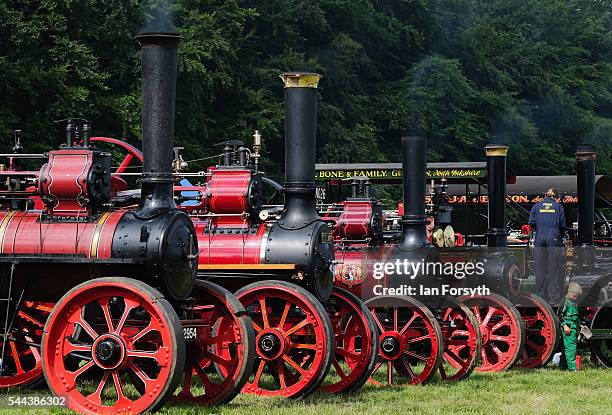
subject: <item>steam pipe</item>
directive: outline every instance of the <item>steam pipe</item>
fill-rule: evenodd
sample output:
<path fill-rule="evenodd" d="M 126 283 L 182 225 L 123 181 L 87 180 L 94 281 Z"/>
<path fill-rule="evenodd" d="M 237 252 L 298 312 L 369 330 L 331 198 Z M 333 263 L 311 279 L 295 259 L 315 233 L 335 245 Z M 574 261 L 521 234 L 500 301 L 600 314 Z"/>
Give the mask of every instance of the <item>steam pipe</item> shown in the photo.
<path fill-rule="evenodd" d="M 153 217 L 176 207 L 174 202 L 172 189 L 173 183 L 172 174 L 174 123 L 176 88 L 177 56 L 177 49 L 183 37 L 175 33 L 145 33 L 135 37 L 142 47 L 142 110 L 143 132 L 143 166 L 141 199 L 139 208 L 135 214 L 138 218 L 147 219 Z"/>
<path fill-rule="evenodd" d="M 591 145 L 580 145 L 576 151 L 577 192 L 578 194 L 578 245 L 583 248 L 584 254 L 581 258 L 581 265 L 586 266 L 593 265 L 594 259 L 594 253 L 592 248 L 594 241 L 594 215 L 595 193 L 595 175 L 596 153 L 594 149 Z"/>
<path fill-rule="evenodd" d="M 317 121 L 317 88 L 321 75 L 313 73 L 300 73 L 296 72 L 280 75 L 284 83 L 285 117 L 285 182 L 284 186 L 285 200 L 285 212 L 279 221 L 280 225 L 286 228 L 299 228 L 320 219 L 316 209 L 315 188 L 316 137 Z"/>
<path fill-rule="evenodd" d="M 488 220 L 487 243 L 488 247 L 507 247 L 507 238 L 505 216 L 506 190 L 506 162 L 508 147 L 503 145 L 496 145 L 490 144 L 485 147 L 487 159 L 487 176 L 488 198 Z"/>
<path fill-rule="evenodd" d="M 401 138 L 402 146 L 402 175 L 404 206 L 404 214 L 401 221 L 402 225 L 402 234 L 399 246 L 406 249 L 413 249 L 423 247 L 429 244 L 427 239 L 426 228 L 427 219 L 425 206 L 426 166 L 427 141 L 425 137 L 419 136 L 409 136 Z"/>

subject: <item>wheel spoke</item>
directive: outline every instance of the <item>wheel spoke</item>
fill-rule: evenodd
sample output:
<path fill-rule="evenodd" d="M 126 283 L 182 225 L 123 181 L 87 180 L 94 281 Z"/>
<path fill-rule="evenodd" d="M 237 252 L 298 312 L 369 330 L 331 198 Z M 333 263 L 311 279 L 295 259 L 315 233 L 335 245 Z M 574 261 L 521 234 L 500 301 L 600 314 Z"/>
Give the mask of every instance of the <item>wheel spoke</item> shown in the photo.
<path fill-rule="evenodd" d="M 108 333 L 113 333 L 114 331 L 114 325 L 112 321 L 112 318 L 109 307 L 110 298 L 106 298 L 104 302 L 101 298 L 98 302 L 102 308 L 106 324 L 107 324 L 108 329 Z"/>
<path fill-rule="evenodd" d="M 413 370 L 406 356 L 402 355 L 400 360 L 409 376 L 412 379 L 416 378 L 416 375 Z"/>
<path fill-rule="evenodd" d="M 409 350 L 404 350 L 403 352 L 404 354 L 415 358 L 419 360 L 427 362 L 426 361 L 428 360 L 427 357 L 423 356 Z"/>
<path fill-rule="evenodd" d="M 87 399 L 92 401 L 97 404 L 100 405 L 102 404 L 102 392 L 109 376 L 110 372 L 106 371 L 103 376 L 101 380 L 96 389 L 93 393 L 87 396 Z"/>
<path fill-rule="evenodd" d="M 268 318 L 268 314 L 267 312 L 265 298 L 260 298 L 259 301 L 263 323 L 263 328 L 266 329 L 270 327 Z"/>
<path fill-rule="evenodd" d="M 485 317 L 482 322 L 482 324 L 486 326 L 495 312 L 496 310 L 492 307 L 490 307 Z"/>
<path fill-rule="evenodd" d="M 372 308 L 371 313 L 380 331 L 384 333 L 385 329 L 380 321 L 376 312 L 374 308 L 373 310 Z"/>
<path fill-rule="evenodd" d="M 117 394 L 118 397 L 117 402 L 123 401 L 124 400 L 128 400 L 126 396 L 125 396 L 123 392 L 123 388 L 121 384 L 121 382 L 118 371 L 114 370 L 112 373 L 113 380 Z"/>
<path fill-rule="evenodd" d="M 130 301 L 126 300 L 125 301 L 125 308 L 123 313 L 119 321 L 115 330 L 115 333 L 119 334 L 122 330 L 127 319 L 131 311 L 139 305 L 138 303 L 134 303 Z"/>
<path fill-rule="evenodd" d="M 429 339 L 430 338 L 428 334 L 413 338 L 411 338 L 406 340 L 406 343 L 413 343 Z"/>
<path fill-rule="evenodd" d="M 259 382 L 260 379 L 264 369 L 266 362 L 262 359 L 259 364 L 258 368 L 254 377 L 253 385 L 258 386 Z"/>
<path fill-rule="evenodd" d="M 157 351 L 130 350 L 127 351 L 127 356 L 134 358 L 145 358 L 155 360 L 159 366 L 163 367 L 167 364 L 167 359 L 163 357 L 168 355 L 168 347 L 161 346 Z"/>
<path fill-rule="evenodd" d="M 333 357 L 332 358 L 332 364 L 336 371 L 338 375 L 341 379 L 345 379 L 348 377 L 347 376 L 343 370 L 335 356 Z"/>
<path fill-rule="evenodd" d="M 285 305 L 280 321 L 277 327 L 281 330 L 284 330 L 284 325 L 290 309 L 291 305 L 289 302 L 286 302 Z"/>
<path fill-rule="evenodd" d="M 295 369 L 304 377 L 307 375 L 307 372 L 292 359 L 288 356 L 287 355 L 283 355 L 282 357 L 284 361 L 285 361 L 291 366 Z"/>
<path fill-rule="evenodd" d="M 203 350 L 203 355 L 212 361 L 224 367 L 224 368 L 228 368 L 232 366 L 233 360 L 229 359 L 225 359 L 222 357 L 212 353 L 211 351 L 205 350 L 204 352 Z"/>
<path fill-rule="evenodd" d="M 281 360 L 277 360 L 276 363 L 277 373 L 281 389 L 286 389 L 287 387 L 285 376 L 285 368 L 283 363 Z"/>
<path fill-rule="evenodd" d="M 410 326 L 416 319 L 418 316 L 416 312 L 414 312 L 412 316 L 409 320 L 403 327 L 399 333 L 401 334 L 399 335 L 403 335 Z"/>
<path fill-rule="evenodd" d="M 13 341 L 9 341 L 9 345 L 13 356 L 17 372 L 17 374 L 21 374 L 25 373 L 25 372 L 22 367 L 19 354 L 17 350 L 17 348 L 14 342 Z"/>
<path fill-rule="evenodd" d="M 80 327 L 84 329 L 87 334 L 94 340 L 98 337 L 99 337 L 98 333 L 95 331 L 83 317 L 81 314 L 81 310 L 79 310 L 79 312 L 77 320 L 72 323 L 74 324 L 78 324 Z"/>
<path fill-rule="evenodd" d="M 307 317 L 299 323 L 295 325 L 284 333 L 285 337 L 288 337 L 308 324 L 312 323 L 311 322 L 309 317 Z"/>
<path fill-rule="evenodd" d="M 291 345 L 291 349 L 305 349 L 316 350 L 318 345 L 314 344 L 296 343 L 292 344 Z"/>
<path fill-rule="evenodd" d="M 462 368 L 464 368 L 468 366 L 468 362 L 467 362 L 462 359 L 452 350 L 448 348 L 445 351 L 445 355 L 447 355 L 447 361 L 449 357 L 451 359 Z M 449 363 L 451 363 L 452 364 L 453 363 L 449 361 Z"/>
<path fill-rule="evenodd" d="M 393 329 L 394 331 L 398 331 L 399 317 L 399 307 L 394 307 L 393 312 Z"/>
<path fill-rule="evenodd" d="M 132 337 L 132 342 L 135 343 L 148 334 L 153 331 L 157 330 L 157 329 L 154 325 L 153 321 L 151 320 L 147 326 L 133 336 Z"/>
<path fill-rule="evenodd" d="M 393 370 L 393 366 L 391 361 L 387 361 L 387 377 L 388 385 L 392 385 L 393 383 L 393 375 L 392 377 Z"/>

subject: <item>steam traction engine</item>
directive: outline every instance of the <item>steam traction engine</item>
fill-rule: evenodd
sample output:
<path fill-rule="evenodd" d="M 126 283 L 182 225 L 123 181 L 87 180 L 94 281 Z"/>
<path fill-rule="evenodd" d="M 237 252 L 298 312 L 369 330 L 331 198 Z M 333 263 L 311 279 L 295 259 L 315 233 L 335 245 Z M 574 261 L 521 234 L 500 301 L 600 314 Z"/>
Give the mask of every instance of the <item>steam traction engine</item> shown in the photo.
<path fill-rule="evenodd" d="M 67 124 L 66 145 L 45 155 L 8 154 L 11 169 L 3 171 L 0 195 L 4 209 L 0 214 L 0 252 L 3 323 L 0 368 L 2 387 L 30 386 L 45 378 L 50 388 L 73 410 L 83 413 L 138 413 L 155 410 L 171 397 L 182 379 L 198 378 L 202 387 L 198 396 L 181 394 L 202 403 L 218 404 L 229 401 L 240 391 L 252 366 L 254 339 L 252 324 L 237 299 L 225 289 L 208 282 L 196 281 L 198 242 L 193 224 L 188 215 L 176 208 L 173 198 L 171 170 L 177 48 L 181 38 L 177 35 L 150 33 L 136 37 L 142 46 L 142 71 L 144 165 L 141 194 L 137 208 L 127 207 L 113 190 L 110 154 L 90 146 L 89 125 Z M 45 158 L 46 162 L 39 171 L 18 171 L 16 166 L 24 158 Z M 186 361 L 200 363 L 195 368 L 184 371 Z M 79 131 L 83 145 L 75 144 L 75 131 Z M 212 361 L 218 369 L 214 373 L 205 369 Z"/>
<path fill-rule="evenodd" d="M 308 395 L 321 385 L 331 365 L 337 374 L 337 379 L 322 386 L 327 392 L 349 392 L 359 389 L 367 379 L 373 366 L 377 347 L 374 323 L 364 304 L 348 291 L 333 287 L 334 252 L 330 229 L 316 212 L 314 176 L 316 141 L 316 110 L 318 74 L 290 73 L 282 75 L 285 86 L 285 186 L 275 185 L 285 194 L 285 204 L 272 210 L 262 209 L 262 184 L 265 179 L 257 168 L 258 150 L 262 142 L 257 134 L 253 158 L 240 142 L 225 142 L 223 163 L 209 169 L 205 185 L 198 190 L 202 196 L 198 205 L 184 208 L 191 210 L 200 249 L 198 279 L 216 282 L 234 291 L 246 308 L 254 323 L 257 357 L 253 374 L 244 388 L 245 392 L 296 398 Z"/>

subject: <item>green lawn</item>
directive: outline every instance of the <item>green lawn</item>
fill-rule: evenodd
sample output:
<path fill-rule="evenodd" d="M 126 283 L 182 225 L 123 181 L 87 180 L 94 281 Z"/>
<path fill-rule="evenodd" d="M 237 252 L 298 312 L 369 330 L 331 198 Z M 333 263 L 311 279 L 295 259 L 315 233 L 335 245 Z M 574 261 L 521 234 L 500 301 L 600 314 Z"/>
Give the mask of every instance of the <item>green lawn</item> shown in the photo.
<path fill-rule="evenodd" d="M 499 414 L 558 414 L 562 412 L 573 414 L 612 414 L 612 370 L 588 368 L 575 373 L 563 372 L 557 369 L 523 370 L 516 369 L 503 373 L 482 374 L 474 373 L 468 381 L 447 384 L 436 381 L 425 386 L 387 387 L 377 387 L 366 385 L 359 394 L 348 396 L 317 394 L 305 400 L 297 401 L 241 395 L 228 405 L 213 408 L 173 405 L 166 405 L 160 413 L 167 414 L 225 414 L 273 415 L 277 414 L 298 415 L 328 414 L 332 415 L 385 414 Z M 0 397 L 1 413 L 11 414 L 18 413 L 67 413 L 66 409 L 7 409 L 5 396 Z"/>

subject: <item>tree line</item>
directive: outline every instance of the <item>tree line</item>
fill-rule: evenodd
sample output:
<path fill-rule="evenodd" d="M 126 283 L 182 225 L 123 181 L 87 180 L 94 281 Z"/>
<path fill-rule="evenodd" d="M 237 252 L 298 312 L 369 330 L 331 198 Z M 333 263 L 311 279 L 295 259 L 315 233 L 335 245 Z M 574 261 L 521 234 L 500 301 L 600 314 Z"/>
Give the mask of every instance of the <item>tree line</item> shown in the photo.
<path fill-rule="evenodd" d="M 482 161 L 484 144 L 492 142 L 510 145 L 509 164 L 518 174 L 574 174 L 574 150 L 579 143 L 591 143 L 598 148 L 598 173 L 612 173 L 612 0 L 179 0 L 175 2 L 124 0 L 16 0 L 0 3 L 0 143 L 6 151 L 11 146 L 11 130 L 21 128 L 28 151 L 42 151 L 61 142 L 61 128 L 53 121 L 71 116 L 83 116 L 93 121 L 95 134 L 122 137 L 135 144 L 140 138 L 139 46 L 131 39 L 157 13 L 167 13 L 185 39 L 180 49 L 176 119 L 176 141 L 185 148 L 185 159 L 205 158 L 219 152 L 212 144 L 229 139 L 250 140 L 256 128 L 264 137 L 264 169 L 275 175 L 282 173 L 283 149 L 282 84 L 277 75 L 288 70 L 321 72 L 318 141 L 318 158 L 325 162 L 378 162 L 399 160 L 399 139 L 408 125 L 416 126 L 430 138 L 430 161 Z"/>

